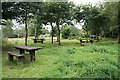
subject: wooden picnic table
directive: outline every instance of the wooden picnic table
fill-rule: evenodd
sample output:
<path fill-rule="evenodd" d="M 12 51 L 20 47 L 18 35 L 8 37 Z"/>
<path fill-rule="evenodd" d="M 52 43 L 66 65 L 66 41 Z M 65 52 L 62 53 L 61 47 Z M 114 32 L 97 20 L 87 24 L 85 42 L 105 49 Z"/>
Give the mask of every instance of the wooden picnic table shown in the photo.
<path fill-rule="evenodd" d="M 14 46 L 14 48 L 19 49 L 19 53 L 22 54 L 26 55 L 25 52 L 25 50 L 29 52 L 30 60 L 30 62 L 35 61 L 35 51 L 41 49 L 42 49 L 42 47 L 38 47 L 30 46 Z"/>
<path fill-rule="evenodd" d="M 98 37 L 94 36 L 96 37 L 90 37 L 91 39 L 96 40 L 97 43 L 99 41 L 99 37 L 97 36 Z"/>
<path fill-rule="evenodd" d="M 87 44 L 93 43 L 93 39 L 78 39 L 80 42 L 81 47 L 82 45 Z"/>
<path fill-rule="evenodd" d="M 34 39 L 34 43 L 35 43 L 39 42 L 43 44 L 43 41 L 46 39 Z"/>

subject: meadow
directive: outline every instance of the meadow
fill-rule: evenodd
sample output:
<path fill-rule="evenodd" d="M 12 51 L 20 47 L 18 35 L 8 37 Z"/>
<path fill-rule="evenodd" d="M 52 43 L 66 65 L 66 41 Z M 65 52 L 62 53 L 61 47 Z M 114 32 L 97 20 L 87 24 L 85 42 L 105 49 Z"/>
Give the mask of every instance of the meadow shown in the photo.
<path fill-rule="evenodd" d="M 118 47 L 117 40 L 115 39 L 107 38 L 103 38 L 102 40 L 98 42 L 94 42 L 93 44 L 87 44 L 83 46 L 80 46 L 80 42 L 77 40 L 61 40 L 61 46 L 58 46 L 58 42 L 54 41 L 53 45 L 52 43 L 51 45 L 51 40 L 45 40 L 43 44 L 39 43 L 34 44 L 32 40 L 28 40 L 28 46 L 37 46 L 42 47 L 44 48 L 37 51 L 36 52 L 36 59 L 34 62 L 30 63 L 28 58 L 25 59 L 24 63 L 17 65 L 16 59 L 14 56 L 14 61 L 9 63 L 8 59 L 8 55 L 7 52 L 10 51 L 15 52 L 19 52 L 12 46 L 23 45 L 24 45 L 24 41 L 10 41 L 5 43 L 7 44 L 2 44 L 3 49 L 2 54 L 2 78 L 118 78 Z"/>

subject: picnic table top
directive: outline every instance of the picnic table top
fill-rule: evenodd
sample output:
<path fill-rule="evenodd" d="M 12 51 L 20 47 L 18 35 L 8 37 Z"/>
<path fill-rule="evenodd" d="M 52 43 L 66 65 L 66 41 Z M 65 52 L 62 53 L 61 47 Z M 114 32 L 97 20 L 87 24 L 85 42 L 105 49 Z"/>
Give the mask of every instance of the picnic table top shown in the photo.
<path fill-rule="evenodd" d="M 35 39 L 33 40 L 44 40 L 44 38 L 38 39 L 39 38 Z"/>
<path fill-rule="evenodd" d="M 13 46 L 17 49 L 21 49 L 28 50 L 37 50 L 42 49 L 42 47 L 38 47 L 30 46 Z"/>
<path fill-rule="evenodd" d="M 80 40 L 95 40 L 93 39 L 77 39 Z"/>

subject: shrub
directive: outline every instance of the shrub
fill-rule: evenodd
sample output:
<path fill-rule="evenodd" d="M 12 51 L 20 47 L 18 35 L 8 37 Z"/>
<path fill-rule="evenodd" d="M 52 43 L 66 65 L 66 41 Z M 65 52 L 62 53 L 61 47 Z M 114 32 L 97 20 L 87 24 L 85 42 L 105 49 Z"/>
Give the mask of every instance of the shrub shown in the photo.
<path fill-rule="evenodd" d="M 18 38 L 18 35 L 14 34 L 12 35 L 10 35 L 12 36 L 8 38 Z"/>
<path fill-rule="evenodd" d="M 70 35 L 71 30 L 70 27 L 65 27 L 67 28 L 63 28 L 62 31 L 62 37 L 65 39 L 67 39 Z"/>

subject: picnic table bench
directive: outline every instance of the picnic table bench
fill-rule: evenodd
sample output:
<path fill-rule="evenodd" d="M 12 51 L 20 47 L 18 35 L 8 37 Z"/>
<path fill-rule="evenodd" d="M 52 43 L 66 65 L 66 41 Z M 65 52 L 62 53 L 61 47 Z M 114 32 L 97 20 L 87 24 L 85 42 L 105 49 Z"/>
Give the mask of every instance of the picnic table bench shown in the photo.
<path fill-rule="evenodd" d="M 94 36 L 96 37 L 91 36 L 93 37 L 90 37 L 91 39 L 96 40 L 97 43 L 99 41 L 99 37 Z"/>
<path fill-rule="evenodd" d="M 93 39 L 79 39 L 80 43 L 81 46 L 85 44 L 89 44 L 93 43 Z"/>
<path fill-rule="evenodd" d="M 34 43 L 42 43 L 43 45 L 43 41 L 46 39 L 34 39 Z"/>
<path fill-rule="evenodd" d="M 12 52 L 8 52 L 8 59 L 10 62 L 13 61 L 13 56 L 16 56 L 17 60 L 17 63 L 18 65 L 21 60 L 22 62 L 24 58 L 25 58 L 23 54 L 19 54 Z"/>
<path fill-rule="evenodd" d="M 17 65 L 19 63 L 19 59 L 20 61 L 22 57 L 23 60 L 23 58 L 28 57 L 30 58 L 30 62 L 35 61 L 35 51 L 41 49 L 42 49 L 42 47 L 38 47 L 30 46 L 15 46 L 13 47 L 19 50 L 19 54 L 12 52 L 8 52 L 9 58 L 8 56 L 9 60 L 9 61 L 13 61 L 13 56 L 16 56 L 17 58 Z M 28 51 L 29 53 L 30 54 L 26 54 L 25 51 Z"/>

